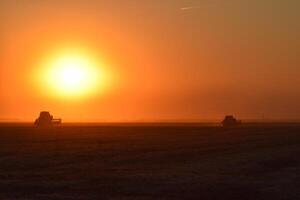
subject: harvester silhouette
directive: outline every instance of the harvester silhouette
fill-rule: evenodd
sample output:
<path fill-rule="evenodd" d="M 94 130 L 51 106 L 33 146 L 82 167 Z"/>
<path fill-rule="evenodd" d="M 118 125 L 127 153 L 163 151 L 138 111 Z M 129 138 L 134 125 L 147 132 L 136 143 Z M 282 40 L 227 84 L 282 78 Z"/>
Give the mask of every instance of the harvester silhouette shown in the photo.
<path fill-rule="evenodd" d="M 225 116 L 225 118 L 222 122 L 222 125 L 225 127 L 230 127 L 239 125 L 243 122 L 241 120 L 237 120 L 234 116 L 230 115 L 226 115 L 228 116 Z"/>
<path fill-rule="evenodd" d="M 39 118 L 36 119 L 34 123 L 37 126 L 51 126 L 61 124 L 62 120 L 60 119 L 54 119 L 52 115 L 47 111 L 43 111 L 41 112 L 40 113 Z"/>

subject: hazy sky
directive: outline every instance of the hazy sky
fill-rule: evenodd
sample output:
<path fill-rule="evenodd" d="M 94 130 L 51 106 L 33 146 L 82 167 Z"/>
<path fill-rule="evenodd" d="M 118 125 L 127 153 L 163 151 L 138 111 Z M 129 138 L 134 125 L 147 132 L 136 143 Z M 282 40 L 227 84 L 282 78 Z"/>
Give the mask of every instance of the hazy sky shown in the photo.
<path fill-rule="evenodd" d="M 0 119 L 19 120 L 29 121 L 34 119 L 40 110 L 50 110 L 54 115 L 59 116 L 68 121 L 142 121 L 165 120 L 198 120 L 220 119 L 226 114 L 234 114 L 243 119 L 260 119 L 263 114 L 270 119 L 300 119 L 300 4 L 300 0 L 25 0 L 0 0 Z M 43 57 L 59 48 L 71 48 L 75 46 L 88 49 L 99 57 L 113 73 L 116 80 L 115 84 L 103 94 L 88 98 L 75 100 L 47 97 L 31 83 L 30 74 L 33 69 L 38 67 Z"/>

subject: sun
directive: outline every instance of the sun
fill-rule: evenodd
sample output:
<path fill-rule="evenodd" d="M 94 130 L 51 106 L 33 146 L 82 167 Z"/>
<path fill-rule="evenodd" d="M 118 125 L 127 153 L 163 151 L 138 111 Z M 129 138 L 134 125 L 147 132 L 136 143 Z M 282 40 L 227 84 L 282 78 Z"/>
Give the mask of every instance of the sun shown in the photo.
<path fill-rule="evenodd" d="M 62 94 L 74 96 L 75 95 L 81 95 L 90 92 L 97 86 L 100 81 L 100 72 L 90 58 L 82 55 L 63 55 L 60 57 L 56 58 L 52 64 L 52 66 L 49 70 L 48 75 L 48 84 L 54 87 L 53 89 Z"/>
<path fill-rule="evenodd" d="M 91 54 L 79 51 L 64 51 L 54 55 L 45 61 L 45 65 L 41 74 L 39 72 L 41 84 L 43 86 L 43 90 L 52 96 L 58 97 L 69 98 L 80 98 L 89 96 L 98 92 L 102 89 L 105 81 L 105 74 L 103 68 L 99 63 L 96 58 L 92 57 Z"/>

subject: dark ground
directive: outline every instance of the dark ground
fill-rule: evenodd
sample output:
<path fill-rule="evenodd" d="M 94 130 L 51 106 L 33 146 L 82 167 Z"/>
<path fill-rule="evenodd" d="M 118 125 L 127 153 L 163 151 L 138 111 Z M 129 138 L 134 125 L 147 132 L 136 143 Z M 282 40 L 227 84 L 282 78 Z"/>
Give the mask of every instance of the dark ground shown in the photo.
<path fill-rule="evenodd" d="M 140 126 L 136 127 L 124 126 L 74 126 L 56 127 L 50 130 L 40 129 L 28 126 L 0 125 L 0 199 L 24 200 L 39 199 L 57 199 L 62 200 L 97 199 L 147 200 L 162 199 L 172 200 L 187 199 L 240 199 L 244 200 L 253 199 L 300 199 L 300 125 L 280 125 L 271 124 L 255 126 L 246 125 L 230 129 L 226 129 L 219 127 L 167 126 Z"/>

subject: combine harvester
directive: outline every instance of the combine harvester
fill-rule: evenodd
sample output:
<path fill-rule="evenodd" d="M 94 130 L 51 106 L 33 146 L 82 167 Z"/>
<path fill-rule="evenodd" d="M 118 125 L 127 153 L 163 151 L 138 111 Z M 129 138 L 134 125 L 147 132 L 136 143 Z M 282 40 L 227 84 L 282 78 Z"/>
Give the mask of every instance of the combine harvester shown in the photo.
<path fill-rule="evenodd" d="M 40 112 L 39 118 L 36 119 L 34 123 L 36 126 L 41 127 L 49 127 L 54 125 L 58 125 L 62 123 L 62 120 L 60 119 L 54 119 L 52 115 L 47 111 L 44 111 Z"/>
<path fill-rule="evenodd" d="M 232 127 L 242 124 L 242 121 L 241 120 L 237 120 L 234 116 L 230 115 L 226 115 L 228 116 L 225 116 L 225 118 L 222 122 L 223 127 Z"/>

